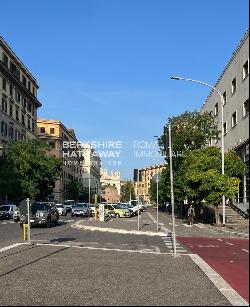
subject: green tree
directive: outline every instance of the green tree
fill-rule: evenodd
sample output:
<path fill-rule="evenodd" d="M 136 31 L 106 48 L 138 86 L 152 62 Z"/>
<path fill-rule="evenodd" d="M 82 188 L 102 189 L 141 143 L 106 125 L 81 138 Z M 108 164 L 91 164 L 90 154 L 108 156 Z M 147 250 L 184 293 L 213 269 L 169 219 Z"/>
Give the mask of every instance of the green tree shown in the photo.
<path fill-rule="evenodd" d="M 72 180 L 74 181 L 69 182 L 67 186 L 66 185 L 66 190 L 67 198 L 70 199 L 74 199 L 75 201 L 79 201 L 87 203 L 89 202 L 89 187 L 84 186 L 83 183 L 76 180 Z M 91 188 L 90 193 L 90 197 L 92 203 L 95 192 L 94 188 Z"/>
<path fill-rule="evenodd" d="M 131 199 L 135 199 L 135 194 L 133 184 L 131 181 L 127 181 L 124 186 L 123 185 L 122 192 L 121 201 L 123 202 L 127 202 Z"/>
<path fill-rule="evenodd" d="M 166 126 L 171 124 L 172 136 L 172 142 L 173 150 L 180 153 L 184 153 L 190 150 L 200 149 L 205 147 L 209 142 L 211 138 L 218 138 L 220 132 L 218 129 L 218 125 L 216 121 L 216 117 L 210 112 L 206 112 L 202 114 L 196 111 L 192 112 L 187 112 L 187 111 L 177 116 L 169 117 Z M 164 134 L 158 139 L 160 148 L 164 148 Z"/>
<path fill-rule="evenodd" d="M 0 163 L 0 195 L 6 195 L 14 199 L 21 199 L 27 197 L 40 200 L 45 200 L 52 192 L 54 183 L 60 176 L 62 161 L 58 158 L 48 155 L 49 149 L 47 144 L 43 142 L 35 140 L 24 140 L 12 142 L 8 145 Z"/>
<path fill-rule="evenodd" d="M 219 209 L 219 205 L 224 194 L 227 199 L 233 199 L 238 191 L 240 179 L 238 178 L 243 175 L 245 171 L 245 165 L 237 154 L 233 151 L 229 151 L 225 156 L 225 175 L 222 175 L 221 170 L 221 156 L 220 149 L 216 147 L 205 147 L 207 148 L 197 150 L 189 151 L 187 155 L 184 158 L 182 163 L 181 174 L 179 173 L 179 179 L 182 183 L 183 194 L 188 198 L 197 201 L 205 200 L 208 205 L 213 205 L 215 209 L 216 224 L 220 226 Z"/>

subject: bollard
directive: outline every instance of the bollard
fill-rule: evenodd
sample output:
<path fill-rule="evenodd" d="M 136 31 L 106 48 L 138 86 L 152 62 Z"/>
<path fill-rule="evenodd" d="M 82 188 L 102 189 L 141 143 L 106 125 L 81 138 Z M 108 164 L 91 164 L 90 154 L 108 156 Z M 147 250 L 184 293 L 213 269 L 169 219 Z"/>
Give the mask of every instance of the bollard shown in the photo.
<path fill-rule="evenodd" d="M 27 239 L 27 225 L 25 224 L 23 224 L 23 238 L 25 242 Z"/>

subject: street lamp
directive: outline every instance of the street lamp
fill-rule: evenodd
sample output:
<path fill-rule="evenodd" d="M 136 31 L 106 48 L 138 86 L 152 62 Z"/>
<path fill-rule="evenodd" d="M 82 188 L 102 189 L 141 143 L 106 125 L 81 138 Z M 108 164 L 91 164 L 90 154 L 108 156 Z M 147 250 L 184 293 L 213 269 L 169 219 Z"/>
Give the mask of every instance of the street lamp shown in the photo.
<path fill-rule="evenodd" d="M 222 163 L 222 175 L 224 175 L 225 174 L 224 163 L 225 150 L 224 147 L 224 125 L 223 127 L 224 118 L 223 95 L 213 86 L 207 83 L 201 81 L 195 80 L 189 78 L 185 78 L 177 76 L 172 76 L 171 79 L 174 80 L 183 80 L 198 83 L 200 84 L 211 88 L 219 95 L 221 103 L 221 145 Z M 225 226 L 225 195 L 222 196 L 223 215 L 223 226 Z"/>

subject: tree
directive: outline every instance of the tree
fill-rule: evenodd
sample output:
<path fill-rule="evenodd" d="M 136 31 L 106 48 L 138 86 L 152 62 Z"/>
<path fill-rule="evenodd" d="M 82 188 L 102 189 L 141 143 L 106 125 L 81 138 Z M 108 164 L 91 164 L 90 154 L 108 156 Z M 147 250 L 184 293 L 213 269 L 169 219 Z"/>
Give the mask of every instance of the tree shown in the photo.
<path fill-rule="evenodd" d="M 87 203 L 89 202 L 89 188 L 83 185 L 83 183 L 76 180 L 72 180 L 74 181 L 69 182 L 67 186 L 66 187 L 67 198 Z M 93 200 L 93 196 L 95 192 L 93 187 L 92 189 L 91 187 L 90 193 L 90 197 L 91 203 Z"/>
<path fill-rule="evenodd" d="M 183 189 L 184 195 L 188 198 L 199 202 L 203 200 L 209 205 L 213 205 L 215 209 L 216 224 L 220 226 L 219 210 L 218 205 L 221 203 L 222 195 L 229 199 L 233 199 L 238 191 L 239 183 L 240 181 L 239 176 L 243 175 L 245 171 L 245 165 L 237 154 L 233 151 L 229 151 L 225 156 L 225 175 L 222 175 L 221 170 L 221 156 L 220 149 L 216 147 L 205 147 L 207 148 L 197 150 L 189 151 L 189 153 L 184 157 L 182 165 L 182 173 L 179 179 L 180 179 L 183 184 Z"/>
<path fill-rule="evenodd" d="M 39 200 L 45 200 L 52 192 L 54 183 L 60 176 L 62 161 L 58 158 L 49 155 L 48 153 L 50 149 L 46 143 L 35 140 L 24 140 L 12 142 L 8 145 L 0 163 L 0 195 L 7 195 L 13 199 L 20 199 L 28 197 Z"/>
<path fill-rule="evenodd" d="M 172 136 L 172 144 L 174 152 L 184 153 L 190 150 L 200 149 L 205 147 L 209 142 L 211 138 L 218 138 L 220 132 L 217 127 L 216 117 L 210 112 L 206 112 L 202 114 L 196 111 L 192 112 L 187 112 L 187 111 L 178 116 L 169 117 L 166 126 L 171 124 Z M 159 139 L 159 145 L 162 149 L 164 146 L 164 134 Z"/>
<path fill-rule="evenodd" d="M 127 181 L 124 185 L 122 189 L 121 201 L 123 202 L 127 202 L 131 199 L 135 199 L 135 194 L 133 185 L 131 181 Z"/>

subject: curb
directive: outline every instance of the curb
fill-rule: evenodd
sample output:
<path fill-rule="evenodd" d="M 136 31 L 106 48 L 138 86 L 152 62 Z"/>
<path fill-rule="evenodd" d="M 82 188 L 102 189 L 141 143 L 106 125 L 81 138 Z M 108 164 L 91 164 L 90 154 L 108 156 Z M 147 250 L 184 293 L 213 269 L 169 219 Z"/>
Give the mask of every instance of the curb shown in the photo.
<path fill-rule="evenodd" d="M 106 228 L 91 226 L 82 225 L 80 221 L 79 221 L 72 225 L 71 226 L 72 228 L 85 230 L 94 231 L 106 232 L 113 233 L 125 234 L 138 235 L 157 236 L 161 237 L 165 237 L 166 235 L 166 233 L 165 232 L 161 232 L 143 231 L 139 231 L 133 230 L 135 231 L 130 231 L 122 229 Z"/>
<path fill-rule="evenodd" d="M 221 233 L 228 234 L 231 236 L 235 236 L 242 237 L 248 239 L 249 239 L 249 234 L 247 233 L 239 232 L 231 230 L 230 230 L 227 228 L 219 228 L 211 226 L 206 226 L 203 224 L 202 223 L 203 227 L 204 227 L 211 230 Z"/>

